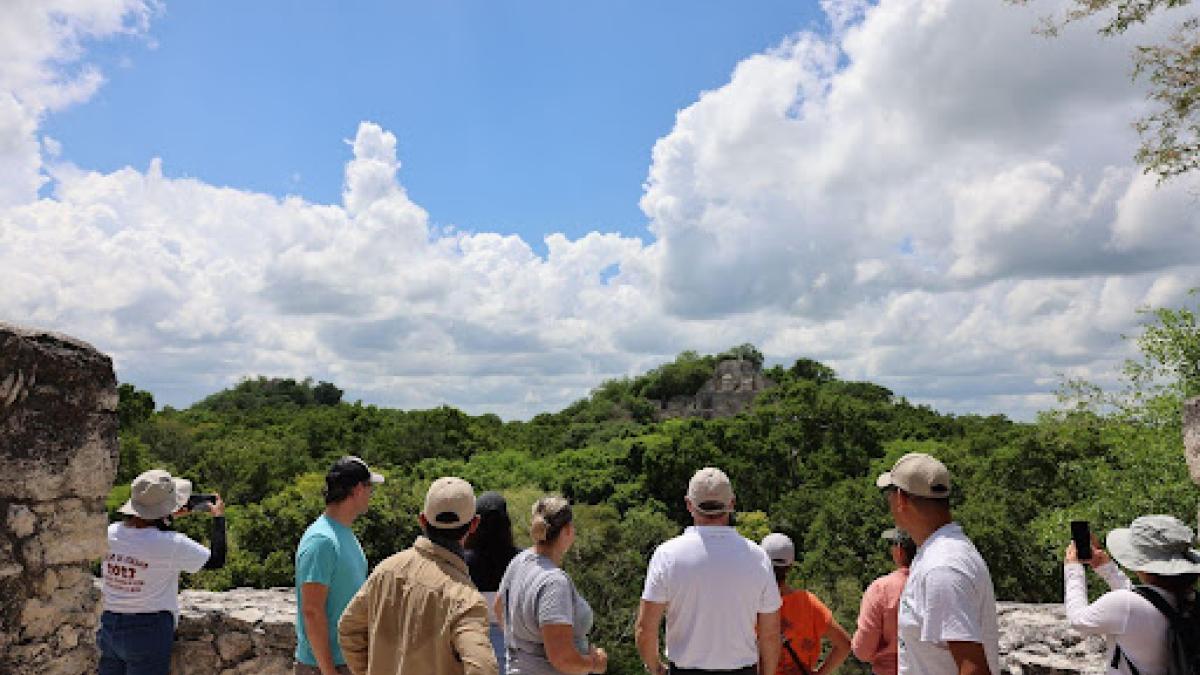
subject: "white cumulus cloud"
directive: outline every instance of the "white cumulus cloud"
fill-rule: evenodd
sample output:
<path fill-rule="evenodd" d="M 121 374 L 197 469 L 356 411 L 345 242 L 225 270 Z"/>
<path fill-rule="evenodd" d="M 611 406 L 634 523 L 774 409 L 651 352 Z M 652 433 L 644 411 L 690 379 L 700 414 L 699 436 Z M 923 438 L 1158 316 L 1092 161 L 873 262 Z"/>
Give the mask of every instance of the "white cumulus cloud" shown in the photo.
<path fill-rule="evenodd" d="M 1128 124 L 1144 103 L 1128 77 L 1128 50 L 1139 35 L 1106 42 L 1082 27 L 1052 41 L 1031 34 L 1037 14 L 1004 3 L 945 0 L 825 0 L 829 31 L 794 33 L 776 47 L 738 62 L 725 86 L 698 95 L 654 148 L 642 203 L 654 240 L 597 232 L 575 239 L 549 233 L 542 256 L 520 236 L 437 228 L 403 187 L 403 134 L 364 120 L 349 141 L 341 203 L 319 204 L 163 176 L 170 156 L 105 174 L 70 164 L 70 149 L 38 134 L 44 115 L 88 98 L 104 78 L 86 63 L 83 41 L 147 31 L 157 5 L 144 1 L 97 1 L 0 5 L 0 318 L 78 334 L 115 356 L 120 376 L 181 405 L 246 376 L 261 374 L 331 379 L 366 401 L 410 407 L 450 404 L 517 418 L 560 407 L 608 377 L 641 371 L 686 348 L 710 351 L 754 341 L 773 359 L 819 358 L 846 376 L 879 381 L 903 395 L 948 410 L 1029 414 L 1048 405 L 1061 375 L 1109 379 L 1130 348 L 1119 337 L 1136 329 L 1136 307 L 1179 303 L 1200 280 L 1200 230 L 1194 178 L 1158 186 L 1129 160 L 1137 141 Z"/>

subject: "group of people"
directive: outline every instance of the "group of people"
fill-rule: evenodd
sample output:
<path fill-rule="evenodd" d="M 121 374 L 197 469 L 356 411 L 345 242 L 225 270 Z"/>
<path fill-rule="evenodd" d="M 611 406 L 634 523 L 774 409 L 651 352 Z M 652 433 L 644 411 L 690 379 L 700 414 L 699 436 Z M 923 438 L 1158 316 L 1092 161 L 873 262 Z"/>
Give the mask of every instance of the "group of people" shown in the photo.
<path fill-rule="evenodd" d="M 853 638 L 814 594 L 788 584 L 796 558 L 795 543 L 783 533 L 771 533 L 760 544 L 746 539 L 731 525 L 736 501 L 730 480 L 719 468 L 703 467 L 689 481 L 684 501 L 694 525 L 657 547 L 648 563 L 634 630 L 636 646 L 646 671 L 654 675 L 741 674 L 830 675 L 852 652 L 878 675 L 1000 675 L 999 635 L 993 586 L 987 564 L 952 515 L 950 471 L 929 454 L 909 453 L 876 479 L 896 527 L 883 533 L 896 568 L 865 590 Z M 343 457 L 326 474 L 326 511 L 307 528 L 296 551 L 296 675 L 495 675 L 603 674 L 609 665 L 606 651 L 588 640 L 595 614 L 563 568 L 563 559 L 577 538 L 571 503 L 552 495 L 533 504 L 530 527 L 531 548 L 517 550 L 504 497 L 492 491 L 476 497 L 472 485 L 457 477 L 442 477 L 430 484 L 418 519 L 422 533 L 412 546 L 382 561 L 371 572 L 350 525 L 367 511 L 373 487 L 385 480 L 358 457 Z M 125 520 L 109 527 L 110 551 L 104 565 L 104 608 L 99 636 L 101 675 L 167 673 L 177 608 L 178 573 L 220 566 L 224 557 L 224 504 L 215 500 L 211 551 L 170 529 L 170 518 L 180 514 L 191 485 L 162 471 L 150 471 L 134 480 Z M 1167 617 L 1195 610 L 1200 561 L 1191 528 L 1171 516 L 1145 516 L 1107 535 L 1107 552 L 1094 540 L 1089 564 L 1114 589 L 1088 605 L 1084 570 L 1073 544 L 1065 550 L 1065 608 L 1072 627 L 1107 637 L 1110 674 L 1161 675 L 1168 672 Z M 1111 558 L 1138 575 L 1144 586 L 1133 587 Z M 659 639 L 665 619 L 665 653 Z"/>

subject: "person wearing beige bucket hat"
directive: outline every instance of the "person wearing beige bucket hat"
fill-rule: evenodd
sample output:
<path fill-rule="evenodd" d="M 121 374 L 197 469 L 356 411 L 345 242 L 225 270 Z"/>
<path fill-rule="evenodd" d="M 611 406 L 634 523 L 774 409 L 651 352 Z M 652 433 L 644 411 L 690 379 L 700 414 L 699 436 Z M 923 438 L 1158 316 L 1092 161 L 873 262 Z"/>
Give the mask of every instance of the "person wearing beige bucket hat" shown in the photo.
<path fill-rule="evenodd" d="M 1091 604 L 1087 602 L 1086 574 L 1073 542 L 1067 546 L 1064 563 L 1064 605 L 1070 625 L 1081 633 L 1104 636 L 1108 644 L 1108 672 L 1135 675 L 1159 675 L 1167 672 L 1171 656 L 1167 638 L 1169 613 L 1194 612 L 1196 583 L 1200 576 L 1200 550 L 1196 549 L 1193 530 L 1175 517 L 1167 515 L 1147 515 L 1135 519 L 1129 527 L 1112 530 L 1106 538 L 1107 554 L 1093 534 L 1091 559 L 1085 561 L 1112 589 Z M 1136 573 L 1143 586 L 1134 587 L 1117 564 Z"/>
<path fill-rule="evenodd" d="M 193 489 L 190 481 L 172 476 L 165 470 L 157 469 L 143 472 L 132 481 L 129 499 L 117 510 L 125 519 L 108 527 L 108 550 L 102 565 L 103 610 L 97 640 L 100 652 L 99 675 L 155 675 L 168 673 L 175 626 L 178 619 L 178 585 L 180 572 L 192 573 L 223 566 L 226 553 L 224 505 L 218 494 L 208 512 L 212 517 L 211 550 L 170 528 L 172 518 L 189 512 L 187 506 Z"/>

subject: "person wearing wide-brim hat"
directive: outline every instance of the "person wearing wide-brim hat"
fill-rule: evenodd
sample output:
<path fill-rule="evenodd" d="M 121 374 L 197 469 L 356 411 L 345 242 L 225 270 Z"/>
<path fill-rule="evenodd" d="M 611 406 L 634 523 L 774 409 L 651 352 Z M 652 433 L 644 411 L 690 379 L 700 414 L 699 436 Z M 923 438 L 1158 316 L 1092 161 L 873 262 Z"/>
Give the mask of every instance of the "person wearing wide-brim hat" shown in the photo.
<path fill-rule="evenodd" d="M 169 672 L 171 649 L 179 612 L 177 596 L 180 573 L 220 568 L 224 564 L 225 552 L 224 504 L 218 495 L 213 495 L 205 510 L 213 516 L 212 550 L 169 528 L 172 518 L 189 512 L 188 503 L 193 491 L 191 481 L 173 477 L 167 471 L 157 469 L 142 473 L 132 481 L 130 497 L 118 510 L 126 518 L 108 527 L 108 552 L 102 564 L 104 609 L 97 641 L 100 651 L 99 675 L 127 674 L 165 675 Z"/>
<path fill-rule="evenodd" d="M 1067 547 L 1064 568 L 1064 604 L 1068 620 L 1073 628 L 1085 634 L 1105 636 L 1109 648 L 1107 659 L 1108 673 L 1137 675 L 1159 675 L 1166 672 L 1169 660 L 1167 637 L 1169 619 L 1154 603 L 1163 601 L 1176 612 L 1195 602 L 1195 586 L 1200 574 L 1200 550 L 1196 550 L 1193 530 L 1174 516 L 1150 515 L 1136 518 L 1129 527 L 1112 530 L 1106 538 L 1107 554 L 1093 535 L 1092 556 L 1086 562 L 1113 589 L 1088 605 L 1085 573 L 1073 542 Z M 1143 586 L 1134 587 L 1112 558 L 1124 568 L 1135 572 Z"/>

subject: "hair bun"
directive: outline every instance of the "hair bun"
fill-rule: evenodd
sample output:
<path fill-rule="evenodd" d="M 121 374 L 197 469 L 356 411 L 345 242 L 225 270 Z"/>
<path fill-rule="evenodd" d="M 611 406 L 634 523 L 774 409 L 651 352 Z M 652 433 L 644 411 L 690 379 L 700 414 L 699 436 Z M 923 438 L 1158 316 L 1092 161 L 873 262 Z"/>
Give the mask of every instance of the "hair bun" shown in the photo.
<path fill-rule="evenodd" d="M 531 537 L 535 543 L 545 543 L 548 535 L 549 528 L 549 524 L 542 514 L 537 514 L 531 519 L 530 530 Z"/>

